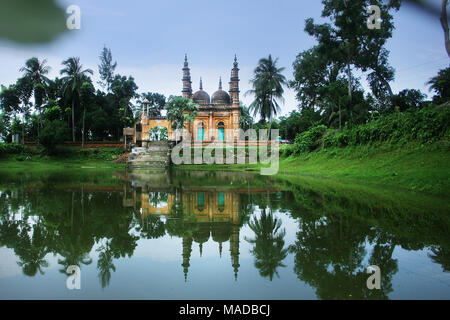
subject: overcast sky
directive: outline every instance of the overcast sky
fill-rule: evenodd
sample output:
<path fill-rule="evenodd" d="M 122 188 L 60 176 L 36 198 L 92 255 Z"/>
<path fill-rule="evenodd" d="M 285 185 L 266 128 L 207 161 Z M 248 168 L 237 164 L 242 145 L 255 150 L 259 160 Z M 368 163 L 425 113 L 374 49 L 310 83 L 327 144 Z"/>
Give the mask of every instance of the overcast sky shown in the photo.
<path fill-rule="evenodd" d="M 138 92 L 157 92 L 167 95 L 181 95 L 182 64 L 186 52 L 189 61 L 194 91 L 198 89 L 200 76 L 202 77 L 204 88 L 210 95 L 217 89 L 219 76 L 224 80 L 224 89 L 228 91 L 228 82 L 235 53 L 239 59 L 241 98 L 247 106 L 253 98 L 242 94 L 250 89 L 249 80 L 259 59 L 270 55 L 279 58 L 279 66 L 286 67 L 285 74 L 288 79 L 293 79 L 292 64 L 297 54 L 313 46 L 316 42 L 304 32 L 304 23 L 306 18 L 312 17 L 320 21 L 322 5 L 319 0 L 169 0 L 159 1 L 61 0 L 62 7 L 67 7 L 73 3 L 81 8 L 81 30 L 73 30 L 50 44 L 37 46 L 23 46 L 0 40 L 0 84 L 7 85 L 13 83 L 20 75 L 19 69 L 29 57 L 46 58 L 51 68 L 50 77 L 58 76 L 62 60 L 72 56 L 79 56 L 84 66 L 94 70 L 94 83 L 98 80 L 98 57 L 103 46 L 109 47 L 118 65 L 116 73 L 133 76 L 139 88 Z M 445 51 L 443 33 L 438 19 L 420 12 L 414 8 L 404 6 L 393 16 L 396 29 L 387 47 L 390 52 L 390 63 L 396 70 L 396 80 L 391 84 L 395 93 L 405 88 L 419 89 L 430 96 L 425 83 L 441 69 L 449 65 L 449 59 Z M 283 115 L 297 108 L 298 104 L 293 91 L 286 89 Z M 438 6 L 441 0 L 429 0 Z"/>

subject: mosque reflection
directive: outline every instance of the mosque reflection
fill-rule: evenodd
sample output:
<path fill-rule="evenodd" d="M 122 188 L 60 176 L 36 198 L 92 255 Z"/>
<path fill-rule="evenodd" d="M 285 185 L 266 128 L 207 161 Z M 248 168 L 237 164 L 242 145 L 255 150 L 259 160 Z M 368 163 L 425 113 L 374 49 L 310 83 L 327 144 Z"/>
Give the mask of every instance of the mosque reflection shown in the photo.
<path fill-rule="evenodd" d="M 202 257 L 203 244 L 212 239 L 218 246 L 218 253 L 221 258 L 224 243 L 229 242 L 231 264 L 234 270 L 235 280 L 238 276 L 239 266 L 239 249 L 240 229 L 244 223 L 243 218 L 246 214 L 247 203 L 243 203 L 242 199 L 247 199 L 251 195 L 263 195 L 280 194 L 279 190 L 267 188 L 258 188 L 251 186 L 247 178 L 251 180 L 255 175 L 239 176 L 238 186 L 233 186 L 234 173 L 226 172 L 222 173 L 190 172 L 182 184 L 174 182 L 169 174 L 140 171 L 133 171 L 122 178 L 131 183 L 130 187 L 125 187 L 123 203 L 124 207 L 133 207 L 134 212 L 140 214 L 142 229 L 152 233 L 155 220 L 160 219 L 165 221 L 165 231 L 170 235 L 182 238 L 182 266 L 186 281 L 188 273 L 193 244 L 197 242 Z M 199 181 L 212 175 L 214 179 L 227 181 L 228 185 L 202 187 L 201 185 L 190 185 L 189 181 Z M 247 187 L 242 186 L 243 181 L 248 183 Z"/>

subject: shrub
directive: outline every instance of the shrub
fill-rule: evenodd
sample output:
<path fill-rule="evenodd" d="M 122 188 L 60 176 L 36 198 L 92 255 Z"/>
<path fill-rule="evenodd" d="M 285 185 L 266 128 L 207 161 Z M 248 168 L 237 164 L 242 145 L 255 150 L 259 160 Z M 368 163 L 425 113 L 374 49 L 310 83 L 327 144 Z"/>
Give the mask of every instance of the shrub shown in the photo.
<path fill-rule="evenodd" d="M 351 128 L 347 127 L 343 128 L 342 131 L 335 130 L 331 130 L 324 134 L 326 130 L 326 126 L 320 126 L 314 127 L 296 136 L 293 153 L 298 154 L 312 151 L 316 149 L 321 145 L 326 148 L 362 145 L 368 145 L 374 143 L 387 142 L 394 143 L 416 141 L 425 144 L 430 144 L 444 138 L 448 139 L 450 136 L 449 123 L 450 125 L 450 107 L 445 106 L 443 107 L 426 107 L 421 109 L 411 108 L 406 112 L 392 114 L 375 119 L 365 124 L 358 125 Z"/>
<path fill-rule="evenodd" d="M 57 144 L 62 144 L 69 135 L 69 130 L 67 125 L 64 121 L 58 120 L 51 121 L 45 121 L 44 126 L 39 135 L 39 141 L 44 147 L 48 153 L 54 153 Z"/>
<path fill-rule="evenodd" d="M 299 154 L 312 151 L 318 147 L 321 143 L 321 139 L 324 133 L 328 129 L 323 125 L 312 127 L 312 128 L 296 136 L 294 144 L 294 154 L 300 155 Z"/>

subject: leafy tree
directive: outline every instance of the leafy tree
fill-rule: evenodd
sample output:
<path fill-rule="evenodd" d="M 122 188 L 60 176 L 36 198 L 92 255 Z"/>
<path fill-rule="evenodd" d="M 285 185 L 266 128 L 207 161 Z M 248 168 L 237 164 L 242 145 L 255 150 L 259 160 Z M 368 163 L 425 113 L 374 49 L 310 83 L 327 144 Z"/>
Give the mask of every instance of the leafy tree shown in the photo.
<path fill-rule="evenodd" d="M 102 51 L 99 57 L 100 59 L 100 63 L 98 66 L 100 77 L 102 81 L 97 82 L 109 92 L 111 90 L 112 82 L 113 84 L 114 74 L 115 69 L 117 66 L 117 62 L 112 63 L 112 54 L 110 49 L 106 48 L 106 46 L 104 46 Z"/>
<path fill-rule="evenodd" d="M 283 86 L 287 85 L 286 77 L 282 74 L 284 67 L 278 68 L 277 65 L 278 58 L 273 60 L 271 54 L 269 57 L 260 59 L 257 66 L 254 71 L 254 76 L 250 81 L 254 89 L 249 90 L 246 94 L 251 94 L 255 96 L 255 99 L 249 107 L 250 110 L 253 111 L 254 115 L 259 115 L 263 121 L 268 120 L 272 122 L 273 117 L 277 115 L 281 110 L 277 100 L 284 101 L 283 96 L 284 91 Z"/>
<path fill-rule="evenodd" d="M 167 120 L 171 122 L 172 128 L 174 130 L 186 128 L 185 127 L 186 122 L 192 122 L 197 114 L 199 106 L 190 99 L 184 98 L 180 96 L 170 96 L 166 105 L 167 113 Z"/>
<path fill-rule="evenodd" d="M 43 128 L 39 135 L 39 139 L 40 143 L 44 146 L 47 152 L 51 154 L 55 152 L 57 144 L 61 144 L 66 140 L 69 135 L 69 130 L 65 122 L 60 120 L 54 120 L 52 121 L 45 121 Z"/>
<path fill-rule="evenodd" d="M 147 111 L 144 108 L 143 102 L 145 99 L 149 103 L 148 108 L 148 116 L 151 117 L 161 116 L 161 112 L 164 108 L 166 103 L 166 98 L 163 94 L 148 92 L 146 93 L 142 93 L 140 96 L 140 100 L 138 100 L 138 104 L 140 105 L 140 109 L 138 110 L 144 110 L 145 113 Z"/>
<path fill-rule="evenodd" d="M 74 113 L 76 101 L 79 101 L 80 97 L 80 90 L 82 83 L 85 79 L 86 74 L 93 74 L 93 71 L 91 69 L 87 69 L 83 70 L 83 66 L 81 65 L 79 57 L 72 57 L 63 61 L 62 64 L 65 66 L 60 72 L 61 75 L 66 75 L 62 78 L 63 84 L 64 82 L 63 88 L 64 96 L 71 101 L 72 121 L 72 139 L 75 143 L 75 113 Z"/>
<path fill-rule="evenodd" d="M 447 102 L 450 98 L 450 67 L 440 70 L 437 75 L 429 80 L 427 84 L 430 85 L 430 91 L 432 90 L 437 94 L 433 98 L 433 102 L 437 104 L 441 104 Z"/>
<path fill-rule="evenodd" d="M 393 97 L 393 106 L 399 108 L 399 111 L 404 111 L 411 107 L 416 108 L 421 108 L 427 95 L 423 94 L 422 94 L 420 90 L 412 89 L 405 89 L 401 91 L 398 94 Z"/>
<path fill-rule="evenodd" d="M 250 128 L 253 124 L 253 119 L 250 114 L 249 108 L 248 108 L 244 105 L 241 102 L 240 105 L 240 112 L 239 125 L 241 129 L 246 130 Z"/>
<path fill-rule="evenodd" d="M 116 106 L 118 106 L 118 110 L 115 111 L 118 112 L 117 135 L 120 135 L 121 128 L 131 125 L 132 121 L 131 117 L 133 114 L 130 101 L 137 96 L 136 92 L 138 87 L 134 81 L 134 78 L 130 76 L 128 78 L 120 75 L 116 75 L 113 80 L 111 85 L 111 89 L 113 93 L 113 98 Z"/>
<path fill-rule="evenodd" d="M 331 23 L 315 24 L 312 18 L 306 20 L 305 31 L 319 41 L 320 54 L 341 66 L 347 78 L 347 83 L 350 117 L 353 118 L 353 105 L 352 101 L 353 81 L 352 69 L 360 69 L 364 72 L 369 70 L 373 72 L 367 76 L 375 96 L 381 97 L 383 89 L 390 91 L 389 81 L 393 80 L 393 71 L 387 64 L 388 51 L 384 47 L 386 40 L 392 36 L 393 24 L 390 9 L 399 10 L 400 0 L 379 1 L 359 0 L 352 1 L 342 0 L 322 0 L 324 6 L 322 16 L 331 20 Z M 366 22 L 369 16 L 365 9 L 370 5 L 377 5 L 381 10 L 381 17 L 383 21 L 380 29 L 369 29 Z"/>

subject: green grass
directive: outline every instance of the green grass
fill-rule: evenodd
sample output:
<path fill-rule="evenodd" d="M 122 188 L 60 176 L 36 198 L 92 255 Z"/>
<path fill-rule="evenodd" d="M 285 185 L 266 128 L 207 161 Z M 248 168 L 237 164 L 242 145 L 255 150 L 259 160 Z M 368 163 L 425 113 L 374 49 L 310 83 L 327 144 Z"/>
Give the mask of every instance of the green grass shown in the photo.
<path fill-rule="evenodd" d="M 281 159 L 278 175 L 298 175 L 329 179 L 354 184 L 399 188 L 408 191 L 420 192 L 448 197 L 450 193 L 450 161 L 448 144 L 438 142 L 431 145 L 423 145 L 415 143 L 393 145 L 389 144 L 382 144 L 367 146 L 360 146 L 341 148 L 334 148 Z M 189 170 L 222 170 L 259 171 L 261 165 L 182 165 L 177 168 Z"/>
<path fill-rule="evenodd" d="M 46 155 L 41 148 L 27 148 L 24 152 L 17 154 L 11 154 L 0 156 L 0 168 L 13 168 L 21 170 L 32 169 L 45 170 L 64 167 L 73 168 L 87 167 L 98 168 L 123 168 L 126 164 L 117 164 L 112 161 L 123 155 L 123 149 L 119 148 L 91 148 L 69 147 L 59 147 L 56 154 L 52 155 Z"/>

